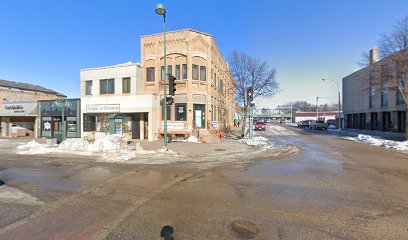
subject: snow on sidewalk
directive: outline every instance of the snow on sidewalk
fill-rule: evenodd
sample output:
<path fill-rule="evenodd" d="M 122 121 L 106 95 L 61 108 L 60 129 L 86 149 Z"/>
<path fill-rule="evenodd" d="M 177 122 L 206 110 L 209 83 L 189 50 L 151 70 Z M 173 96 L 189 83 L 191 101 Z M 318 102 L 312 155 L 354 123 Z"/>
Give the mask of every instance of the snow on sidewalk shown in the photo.
<path fill-rule="evenodd" d="M 77 155 L 87 155 L 100 157 L 99 161 L 114 162 L 128 161 L 139 156 L 156 155 L 154 156 L 170 155 L 175 156 L 177 153 L 160 149 L 156 151 L 150 151 L 144 150 L 138 143 L 135 149 L 127 146 L 127 139 L 119 135 L 109 135 L 96 140 L 92 144 L 79 138 L 73 138 L 65 140 L 60 144 L 50 147 L 45 144 L 38 143 L 34 140 L 22 145 L 17 146 L 17 154 L 29 155 L 33 155 L 55 153 L 61 153 Z"/>
<path fill-rule="evenodd" d="M 401 151 L 408 151 L 408 141 L 398 141 L 386 140 L 379 137 L 375 137 L 368 135 L 360 134 L 356 137 L 347 137 L 343 139 L 345 139 L 363 143 L 367 143 L 371 145 L 384 147 L 385 148 L 389 149 L 393 149 Z"/>
<path fill-rule="evenodd" d="M 245 138 L 241 139 L 238 140 L 238 142 L 246 144 L 249 146 L 264 146 L 267 148 L 273 148 L 274 144 L 273 142 L 269 141 L 269 139 L 261 136 L 253 136 L 252 139 Z"/>

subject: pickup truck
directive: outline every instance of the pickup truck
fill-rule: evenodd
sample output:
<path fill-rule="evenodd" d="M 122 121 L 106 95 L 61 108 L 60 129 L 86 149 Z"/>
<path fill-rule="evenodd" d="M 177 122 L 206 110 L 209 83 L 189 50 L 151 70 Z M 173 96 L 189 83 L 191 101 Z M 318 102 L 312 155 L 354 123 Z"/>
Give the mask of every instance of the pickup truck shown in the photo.
<path fill-rule="evenodd" d="M 309 124 L 309 129 L 323 129 L 327 130 L 328 126 L 328 124 L 323 121 L 325 120 L 316 120 L 318 121 L 314 121 Z"/>

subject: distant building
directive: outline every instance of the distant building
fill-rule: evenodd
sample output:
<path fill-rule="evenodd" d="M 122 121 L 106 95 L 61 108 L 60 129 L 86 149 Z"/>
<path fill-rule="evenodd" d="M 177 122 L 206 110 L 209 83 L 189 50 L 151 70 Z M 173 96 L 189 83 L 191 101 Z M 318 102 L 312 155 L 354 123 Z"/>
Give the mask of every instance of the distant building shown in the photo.
<path fill-rule="evenodd" d="M 361 129 L 385 131 L 401 133 L 405 132 L 405 120 L 406 116 L 405 109 L 405 104 L 401 95 L 398 90 L 384 90 L 380 91 L 371 86 L 370 82 L 381 80 L 381 74 L 378 74 L 378 68 L 391 70 L 394 69 L 394 62 L 388 57 L 379 61 L 379 52 L 377 49 L 370 51 L 370 65 L 343 78 L 343 109 L 345 120 L 345 128 Z M 408 55 L 407 51 L 396 54 L 401 54 Z M 387 84 L 384 78 L 384 84 Z"/>
<path fill-rule="evenodd" d="M 294 115 L 294 121 L 297 122 L 307 120 L 315 120 L 319 118 L 320 119 L 324 119 L 325 121 L 329 119 L 336 119 L 337 114 L 338 116 L 338 111 L 335 111 L 331 112 L 296 112 Z"/>
<path fill-rule="evenodd" d="M 39 125 L 38 112 L 38 100 L 54 100 L 58 98 L 65 98 L 66 96 L 53 90 L 45 88 L 41 86 L 5 80 L 0 80 L 0 119 L 1 121 L 0 136 L 4 137 L 31 136 L 38 137 L 37 130 Z"/>

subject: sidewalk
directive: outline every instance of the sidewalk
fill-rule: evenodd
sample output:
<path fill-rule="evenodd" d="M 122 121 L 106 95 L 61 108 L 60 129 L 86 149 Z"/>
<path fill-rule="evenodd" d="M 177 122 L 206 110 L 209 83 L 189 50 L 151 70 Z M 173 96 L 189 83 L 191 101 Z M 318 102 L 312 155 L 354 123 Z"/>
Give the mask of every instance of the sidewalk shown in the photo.
<path fill-rule="evenodd" d="M 380 131 L 376 131 L 357 129 L 341 129 L 341 132 L 337 129 L 327 129 L 330 134 L 340 135 L 338 136 L 356 137 L 360 134 L 369 135 L 373 136 L 380 137 L 387 140 L 402 141 L 406 140 L 405 139 L 405 135 L 404 133 L 386 132 Z"/>
<path fill-rule="evenodd" d="M 221 153 L 227 154 L 229 153 L 233 153 L 239 150 L 248 149 L 251 147 L 236 140 L 240 139 L 240 128 L 232 128 L 232 133 L 225 138 L 220 138 L 220 143 L 204 143 L 182 142 L 172 142 L 168 143 L 168 149 L 178 153 L 186 157 L 206 157 L 214 155 L 218 155 Z M 144 150 L 157 150 L 163 148 L 165 142 L 161 141 L 151 142 L 140 141 L 131 143 L 131 145 L 136 145 L 138 142 Z"/>

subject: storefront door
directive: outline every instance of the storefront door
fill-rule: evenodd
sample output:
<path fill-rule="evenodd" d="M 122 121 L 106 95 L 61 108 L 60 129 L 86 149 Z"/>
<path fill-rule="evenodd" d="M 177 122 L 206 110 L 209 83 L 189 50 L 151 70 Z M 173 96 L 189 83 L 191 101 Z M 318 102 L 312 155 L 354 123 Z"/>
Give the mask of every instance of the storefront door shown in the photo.
<path fill-rule="evenodd" d="M 194 121 L 196 126 L 194 127 L 199 128 L 205 128 L 205 105 L 199 104 L 194 104 Z"/>
<path fill-rule="evenodd" d="M 110 125 L 109 123 L 110 129 L 110 134 L 124 135 L 123 134 L 123 118 L 121 117 L 117 117 L 115 118 L 111 118 L 110 121 Z"/>
<path fill-rule="evenodd" d="M 132 124 L 132 139 L 140 139 L 140 113 L 136 113 L 133 117 Z"/>
<path fill-rule="evenodd" d="M 52 120 L 52 136 L 50 137 L 55 137 L 59 135 L 57 134 L 62 134 L 62 130 L 61 128 L 62 124 L 61 117 L 53 117 Z"/>

